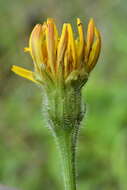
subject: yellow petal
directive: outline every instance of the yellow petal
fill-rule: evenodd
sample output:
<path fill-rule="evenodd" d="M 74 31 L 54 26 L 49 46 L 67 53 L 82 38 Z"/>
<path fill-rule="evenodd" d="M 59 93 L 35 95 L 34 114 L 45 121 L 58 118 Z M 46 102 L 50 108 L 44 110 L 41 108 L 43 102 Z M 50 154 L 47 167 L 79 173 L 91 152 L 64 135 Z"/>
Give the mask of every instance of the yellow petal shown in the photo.
<path fill-rule="evenodd" d="M 13 72 L 20 76 L 32 81 L 36 83 L 38 82 L 34 79 L 33 74 L 34 73 L 30 71 L 21 67 L 13 65 L 11 69 Z"/>
<path fill-rule="evenodd" d="M 84 36 L 83 27 L 81 22 L 79 18 L 77 18 L 77 24 L 79 36 L 79 43 L 77 44 L 78 46 L 78 62 L 82 61 L 81 60 L 81 57 L 83 52 L 84 44 Z"/>
<path fill-rule="evenodd" d="M 92 48 L 89 59 L 88 64 L 89 71 L 91 71 L 93 69 L 96 64 L 100 54 L 101 46 L 101 37 L 99 32 L 95 27 L 95 32 L 96 40 L 93 45 Z"/>
<path fill-rule="evenodd" d="M 76 49 L 75 42 L 73 34 L 73 30 L 72 29 L 71 24 L 67 24 L 68 30 L 68 53 L 69 55 L 67 56 L 71 57 L 69 58 L 73 60 L 71 60 L 72 62 L 73 67 L 75 70 L 76 66 L 76 56 L 77 58 L 76 53 Z"/>
<path fill-rule="evenodd" d="M 67 45 L 68 37 L 67 28 L 67 24 L 64 24 L 63 27 L 62 32 L 58 46 L 57 55 L 57 68 L 58 68 L 60 63 L 62 62 L 65 52 Z"/>
<path fill-rule="evenodd" d="M 41 24 L 37 24 L 34 28 L 31 34 L 29 42 L 29 46 L 31 53 L 32 57 L 34 61 L 38 66 L 43 63 L 43 57 L 42 50 L 42 46 L 44 39 L 44 34 L 45 36 L 44 30 L 44 26 L 43 28 Z"/>
<path fill-rule="evenodd" d="M 46 34 L 46 42 L 47 46 L 48 58 L 48 63 L 50 67 L 52 72 L 54 73 L 55 56 L 55 45 L 54 30 L 54 26 L 53 21 L 52 19 L 48 19 L 47 21 Z"/>
<path fill-rule="evenodd" d="M 89 56 L 90 50 L 94 40 L 94 30 L 95 26 L 94 28 L 94 22 L 92 18 L 89 22 L 88 27 L 87 33 L 87 37 L 86 44 L 87 42 L 86 52 L 85 53 L 87 58 Z"/>
<path fill-rule="evenodd" d="M 54 28 L 54 33 L 55 47 L 55 54 L 57 50 L 58 41 L 59 39 L 58 32 L 55 22 L 53 20 Z"/>

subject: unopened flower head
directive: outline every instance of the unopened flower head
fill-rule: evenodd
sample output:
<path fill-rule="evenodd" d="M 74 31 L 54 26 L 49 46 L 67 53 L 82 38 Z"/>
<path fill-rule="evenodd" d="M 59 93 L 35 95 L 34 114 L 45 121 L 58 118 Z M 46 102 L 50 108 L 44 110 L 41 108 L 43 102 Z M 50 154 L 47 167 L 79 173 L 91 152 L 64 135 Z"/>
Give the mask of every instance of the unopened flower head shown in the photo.
<path fill-rule="evenodd" d="M 101 39 L 100 34 L 98 30 L 95 26 L 93 19 L 90 20 L 88 24 L 88 28 L 85 36 L 83 29 L 83 25 L 79 18 L 77 20 L 78 37 L 74 38 L 74 35 L 71 24 L 67 23 L 63 24 L 61 36 L 59 36 L 55 23 L 53 19 L 47 19 L 47 21 L 42 24 L 37 24 L 34 28 L 31 34 L 29 42 L 29 47 L 24 50 L 28 51 L 32 57 L 34 64 L 34 72 L 25 69 L 18 66 L 13 66 L 12 69 L 15 73 L 32 81 L 39 84 L 47 84 L 49 80 L 54 83 L 61 82 L 65 84 L 71 81 L 81 81 L 82 82 L 87 80 L 89 74 L 93 69 L 97 62 L 100 53 L 101 45 Z"/>

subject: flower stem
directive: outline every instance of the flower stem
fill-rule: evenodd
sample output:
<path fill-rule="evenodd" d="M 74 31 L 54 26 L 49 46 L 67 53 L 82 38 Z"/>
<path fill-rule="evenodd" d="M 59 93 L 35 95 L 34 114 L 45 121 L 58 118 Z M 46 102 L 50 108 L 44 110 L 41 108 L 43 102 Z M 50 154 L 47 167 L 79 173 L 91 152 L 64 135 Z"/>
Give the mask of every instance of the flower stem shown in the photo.
<path fill-rule="evenodd" d="M 64 181 L 64 189 L 67 190 L 76 190 L 76 182 L 75 165 L 75 148 L 74 144 L 75 142 L 73 140 L 73 135 L 72 133 L 68 133 L 68 131 L 63 131 L 63 133 L 59 136 L 57 136 L 57 142 L 60 152 L 61 156 L 61 160 L 62 170 Z"/>

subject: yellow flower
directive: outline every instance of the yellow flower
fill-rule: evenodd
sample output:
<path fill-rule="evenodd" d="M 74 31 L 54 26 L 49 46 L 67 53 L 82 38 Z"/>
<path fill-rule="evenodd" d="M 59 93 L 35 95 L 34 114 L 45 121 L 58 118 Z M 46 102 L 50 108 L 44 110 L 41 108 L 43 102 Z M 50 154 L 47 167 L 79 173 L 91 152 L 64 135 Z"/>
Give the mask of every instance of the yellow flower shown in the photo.
<path fill-rule="evenodd" d="M 24 50 L 28 51 L 32 57 L 34 64 L 34 70 L 33 72 L 20 67 L 13 65 L 12 69 L 15 73 L 34 82 L 42 84 L 48 79 L 52 81 L 60 81 L 61 79 L 66 82 L 71 78 L 75 77 L 74 81 L 81 75 L 85 75 L 90 73 L 96 64 L 100 53 L 101 45 L 101 39 L 100 34 L 95 25 L 93 19 L 90 20 L 88 26 L 86 38 L 83 29 L 83 25 L 79 18 L 77 20 L 78 36 L 75 40 L 71 24 L 67 23 L 63 24 L 62 34 L 59 36 L 55 23 L 53 19 L 47 19 L 47 22 L 44 22 L 43 25 L 37 24 L 34 28 L 31 34 L 29 42 L 29 47 Z"/>

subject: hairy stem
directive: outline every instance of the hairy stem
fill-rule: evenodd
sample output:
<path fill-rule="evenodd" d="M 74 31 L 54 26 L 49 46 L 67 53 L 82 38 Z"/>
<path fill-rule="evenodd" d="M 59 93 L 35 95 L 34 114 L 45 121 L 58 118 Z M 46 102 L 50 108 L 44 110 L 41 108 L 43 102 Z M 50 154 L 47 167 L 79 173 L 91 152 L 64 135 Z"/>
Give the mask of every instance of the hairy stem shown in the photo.
<path fill-rule="evenodd" d="M 75 163 L 75 149 L 73 139 L 73 134 L 71 134 L 66 131 L 65 131 L 59 136 L 57 136 L 57 143 L 60 151 L 61 157 L 62 173 L 63 173 L 64 185 L 65 190 L 76 190 L 76 180 Z"/>

